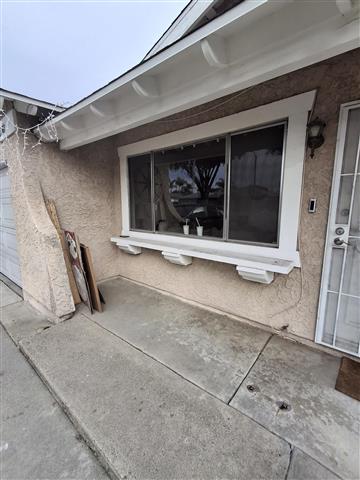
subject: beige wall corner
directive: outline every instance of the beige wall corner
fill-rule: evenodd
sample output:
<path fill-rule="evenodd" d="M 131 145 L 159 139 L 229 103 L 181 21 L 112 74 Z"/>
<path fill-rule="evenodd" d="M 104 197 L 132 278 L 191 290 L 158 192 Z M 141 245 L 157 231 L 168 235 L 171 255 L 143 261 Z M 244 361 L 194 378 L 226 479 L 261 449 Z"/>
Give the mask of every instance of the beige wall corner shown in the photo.
<path fill-rule="evenodd" d="M 42 306 L 44 310 L 49 312 L 52 320 L 65 318 L 75 310 L 60 241 L 57 233 L 48 215 L 45 204 L 39 179 L 33 170 L 39 161 L 40 149 L 31 137 L 26 139 L 26 148 L 24 148 L 23 139 L 14 136 L 2 146 L 7 150 L 6 155 L 8 162 L 11 178 L 13 206 L 16 218 L 18 251 L 20 258 L 23 285 L 24 297 L 37 307 Z"/>

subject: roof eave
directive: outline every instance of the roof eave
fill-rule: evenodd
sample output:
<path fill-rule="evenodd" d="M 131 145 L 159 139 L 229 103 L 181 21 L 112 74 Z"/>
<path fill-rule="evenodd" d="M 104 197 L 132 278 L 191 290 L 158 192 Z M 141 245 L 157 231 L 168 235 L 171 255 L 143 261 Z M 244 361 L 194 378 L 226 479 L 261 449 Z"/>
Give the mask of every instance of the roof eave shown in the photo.
<path fill-rule="evenodd" d="M 336 6 L 336 0 L 328 2 L 315 2 L 304 9 L 302 2 L 261 0 L 245 0 L 240 4 L 134 68 L 103 88 L 57 116 L 51 123 L 58 129 L 61 149 L 69 149 L 104 138 L 240 90 L 352 49 L 358 46 L 357 22 L 352 21 L 356 11 L 344 16 Z M 46 136 L 46 126 L 41 132 Z"/>

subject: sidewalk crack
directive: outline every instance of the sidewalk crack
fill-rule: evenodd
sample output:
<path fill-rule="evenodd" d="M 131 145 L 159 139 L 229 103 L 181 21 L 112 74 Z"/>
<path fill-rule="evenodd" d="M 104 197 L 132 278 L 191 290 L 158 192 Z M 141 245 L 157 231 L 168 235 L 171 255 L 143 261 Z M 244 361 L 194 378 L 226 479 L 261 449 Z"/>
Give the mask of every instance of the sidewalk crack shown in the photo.
<path fill-rule="evenodd" d="M 284 479 L 285 480 L 289 479 L 288 478 L 289 473 L 293 457 L 294 447 L 291 443 L 290 446 L 289 461 L 288 465 Z"/>

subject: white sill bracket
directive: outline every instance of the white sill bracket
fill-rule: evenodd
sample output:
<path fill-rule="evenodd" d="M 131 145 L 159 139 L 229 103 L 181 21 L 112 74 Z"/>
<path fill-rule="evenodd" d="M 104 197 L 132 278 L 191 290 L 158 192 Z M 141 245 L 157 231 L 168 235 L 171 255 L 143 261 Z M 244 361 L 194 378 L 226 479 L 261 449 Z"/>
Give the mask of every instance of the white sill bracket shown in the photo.
<path fill-rule="evenodd" d="M 193 257 L 235 265 L 238 273 L 243 279 L 264 284 L 270 284 L 274 278 L 274 273 L 287 274 L 296 266 L 295 261 L 256 255 L 249 255 L 242 253 L 236 253 L 227 251 L 221 248 L 221 243 L 217 249 L 204 246 L 202 247 L 188 246 L 180 242 L 176 244 L 165 239 L 158 240 L 158 239 L 151 240 L 142 238 L 130 237 L 112 237 L 111 241 L 117 245 L 123 252 L 134 255 L 139 255 L 144 248 L 160 251 L 164 259 L 174 264 L 182 266 L 187 266 L 191 264 Z"/>

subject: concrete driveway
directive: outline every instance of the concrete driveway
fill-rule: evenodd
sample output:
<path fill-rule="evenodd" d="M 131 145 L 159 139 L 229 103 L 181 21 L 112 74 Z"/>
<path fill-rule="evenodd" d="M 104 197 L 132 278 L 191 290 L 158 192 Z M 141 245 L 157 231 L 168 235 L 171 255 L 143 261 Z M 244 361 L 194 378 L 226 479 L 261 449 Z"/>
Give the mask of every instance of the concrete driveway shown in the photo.
<path fill-rule="evenodd" d="M 1 360 L 0 373 L 1 403 L 0 475 L 0 479 L 5 480 L 61 479 L 96 480 L 105 480 L 109 478 L 92 453 L 83 442 L 67 417 L 13 342 L 8 336 L 2 327 L 0 327 Z M 2 284 L 0 284 L 0 298 L 2 306 L 11 305 L 20 309 L 23 303 L 22 299 Z M 6 315 L 5 307 L 0 316 Z"/>
<path fill-rule="evenodd" d="M 193 306 L 118 278 L 101 284 L 101 290 L 107 302 L 105 312 L 91 316 L 84 307 L 69 321 L 52 326 L 21 301 L 5 307 L 2 320 L 7 330 L 47 384 L 80 432 L 96 452 L 100 460 L 115 478 L 158 479 L 228 478 L 241 479 L 359 479 L 359 403 L 334 389 L 339 363 L 338 358 L 285 340 L 231 319 Z"/>

